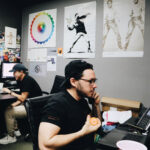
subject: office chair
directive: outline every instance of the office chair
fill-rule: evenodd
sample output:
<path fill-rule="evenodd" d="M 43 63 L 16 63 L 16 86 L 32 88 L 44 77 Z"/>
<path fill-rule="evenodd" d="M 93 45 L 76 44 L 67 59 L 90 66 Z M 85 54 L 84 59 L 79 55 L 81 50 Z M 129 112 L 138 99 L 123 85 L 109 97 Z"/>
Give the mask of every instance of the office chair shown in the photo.
<path fill-rule="evenodd" d="M 33 150 L 39 150 L 38 145 L 38 130 L 41 118 L 41 113 L 42 109 L 53 94 L 49 95 L 47 95 L 31 98 L 30 98 L 24 101 L 25 108 L 27 112 L 27 116 L 30 128 L 30 132 L 33 143 Z"/>
<path fill-rule="evenodd" d="M 49 94 L 47 91 L 42 91 L 42 94 L 45 95 L 56 93 L 64 89 L 61 87 L 62 82 L 65 80 L 65 77 L 58 75 L 56 75 L 54 81 L 52 88 Z"/>
<path fill-rule="evenodd" d="M 54 81 L 52 88 L 50 92 L 50 94 L 56 93 L 62 90 L 63 88 L 61 86 L 62 83 L 65 79 L 65 77 L 58 75 L 56 75 Z"/>
<path fill-rule="evenodd" d="M 50 94 L 47 92 L 42 91 L 42 92 L 47 95 L 45 95 L 38 97 L 32 98 L 25 100 L 24 104 L 27 112 L 27 117 L 29 124 L 30 128 L 30 132 L 33 142 L 33 148 L 34 150 L 38 150 L 38 130 L 40 122 L 40 113 L 43 107 L 47 102 L 47 100 L 51 97 L 52 93 L 56 93 L 62 90 L 63 88 L 59 85 L 61 85 L 65 78 L 65 77 L 57 75 L 56 74 L 52 88 L 50 92 Z"/>

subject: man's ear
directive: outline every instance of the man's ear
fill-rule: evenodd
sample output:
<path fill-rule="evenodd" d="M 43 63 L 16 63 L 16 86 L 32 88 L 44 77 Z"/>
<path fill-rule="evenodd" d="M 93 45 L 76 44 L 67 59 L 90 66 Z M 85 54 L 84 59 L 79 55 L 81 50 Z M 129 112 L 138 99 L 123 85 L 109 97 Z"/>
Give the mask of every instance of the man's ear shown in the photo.
<path fill-rule="evenodd" d="M 70 82 L 71 86 L 76 88 L 77 86 L 77 80 L 76 79 L 72 77 L 71 79 L 70 77 Z"/>

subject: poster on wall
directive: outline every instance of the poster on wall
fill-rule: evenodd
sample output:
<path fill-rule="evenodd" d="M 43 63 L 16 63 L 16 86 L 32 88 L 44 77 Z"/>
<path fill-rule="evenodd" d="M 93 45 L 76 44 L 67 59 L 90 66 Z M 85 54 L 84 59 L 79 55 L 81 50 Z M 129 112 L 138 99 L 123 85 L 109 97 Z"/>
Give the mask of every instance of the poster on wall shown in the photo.
<path fill-rule="evenodd" d="M 45 63 L 35 62 L 31 62 L 29 65 L 29 74 L 32 76 L 46 76 L 46 64 Z"/>
<path fill-rule="evenodd" d="M 95 42 L 96 22 L 96 2 L 94 1 L 92 2 L 91 2 L 80 4 L 75 5 L 67 7 L 65 7 L 64 26 L 64 57 L 67 58 L 94 58 L 95 56 Z"/>
<path fill-rule="evenodd" d="M 53 10 L 46 10 L 35 13 L 30 14 L 29 17 L 28 35 L 28 48 L 48 47 L 56 47 L 56 22 L 57 10 L 55 9 L 51 9 Z"/>
<path fill-rule="evenodd" d="M 3 48 L 0 48 L 0 64 L 3 60 Z"/>
<path fill-rule="evenodd" d="M 2 47 L 2 46 L 5 42 L 5 33 L 1 31 L 0 32 L 0 47 Z"/>
<path fill-rule="evenodd" d="M 5 27 L 5 47 L 8 48 L 16 48 L 16 41 L 17 29 L 9 27 Z"/>
<path fill-rule="evenodd" d="M 145 0 L 124 0 L 126 1 L 120 0 L 104 0 L 104 8 L 103 29 L 103 41 L 102 45 L 103 49 L 103 57 L 143 57 L 144 51 L 144 31 L 145 11 Z"/>
<path fill-rule="evenodd" d="M 47 59 L 47 71 L 56 71 L 56 56 L 48 56 Z"/>
<path fill-rule="evenodd" d="M 27 61 L 44 62 L 48 61 L 47 60 L 47 48 L 42 48 L 36 49 L 38 48 L 34 49 L 29 49 L 28 52 L 27 57 Z"/>
<path fill-rule="evenodd" d="M 20 49 L 16 48 L 17 49 L 12 49 L 8 48 L 10 49 L 3 49 L 2 51 L 3 57 L 2 55 L 3 59 L 3 62 L 20 62 Z"/>

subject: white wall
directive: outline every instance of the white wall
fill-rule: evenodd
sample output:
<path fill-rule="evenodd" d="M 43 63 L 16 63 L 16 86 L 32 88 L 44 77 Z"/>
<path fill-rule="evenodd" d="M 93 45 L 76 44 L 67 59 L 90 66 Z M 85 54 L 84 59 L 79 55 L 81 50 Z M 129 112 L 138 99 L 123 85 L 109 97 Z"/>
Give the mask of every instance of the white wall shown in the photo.
<path fill-rule="evenodd" d="M 137 100 L 143 102 L 146 106 L 150 105 L 150 58 L 149 60 L 150 54 L 150 1 L 146 0 L 145 32 L 144 51 L 144 58 L 102 58 L 102 43 L 103 21 L 103 0 L 96 0 L 97 4 L 97 13 L 96 36 L 96 55 L 95 59 L 85 59 L 89 62 L 93 64 L 98 80 L 98 87 L 97 91 L 102 95 L 100 96 L 106 96 L 126 99 Z M 43 3 L 38 4 L 34 6 L 23 9 L 22 20 L 22 52 L 21 59 L 24 64 L 28 67 L 30 66 L 27 61 L 28 39 L 28 24 L 29 14 L 32 13 L 43 10 L 57 8 L 57 35 L 56 33 L 57 39 L 56 48 L 63 47 L 63 40 L 64 18 L 64 7 L 85 2 L 89 2 L 89 0 L 59 0 L 55 1 L 51 1 Z M 34 77 L 39 83 L 43 90 L 50 91 L 51 87 L 53 83 L 54 76 L 57 74 L 62 75 L 64 74 L 64 66 L 72 59 L 65 59 L 61 57 L 57 57 L 57 72 L 47 72 L 47 75 L 44 77 Z"/>

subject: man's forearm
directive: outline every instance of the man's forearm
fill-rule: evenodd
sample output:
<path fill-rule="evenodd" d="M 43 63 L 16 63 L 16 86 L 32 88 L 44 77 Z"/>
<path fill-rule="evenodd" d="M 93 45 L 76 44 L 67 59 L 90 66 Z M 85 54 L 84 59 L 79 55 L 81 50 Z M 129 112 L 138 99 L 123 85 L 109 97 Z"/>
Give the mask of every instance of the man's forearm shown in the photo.
<path fill-rule="evenodd" d="M 96 112 L 97 116 L 100 120 L 101 122 L 102 120 L 100 108 L 100 105 L 98 104 L 94 104 L 94 105 Z"/>
<path fill-rule="evenodd" d="M 21 101 L 18 100 L 10 105 L 14 106 L 17 106 L 21 104 Z"/>
<path fill-rule="evenodd" d="M 63 135 L 56 135 L 48 140 L 46 141 L 48 142 L 44 143 L 45 147 L 49 149 L 49 150 L 58 148 L 66 145 L 83 136 L 84 136 L 84 131 L 83 133 L 81 129 L 80 131 L 74 133 Z"/>
<path fill-rule="evenodd" d="M 17 98 L 20 102 L 24 102 L 25 98 L 21 95 L 14 93 L 16 92 L 11 92 L 11 95 L 17 97 Z"/>
<path fill-rule="evenodd" d="M 9 93 L 13 96 L 17 97 L 18 99 L 18 100 L 22 102 L 22 96 L 18 94 L 17 94 L 14 92 Z"/>

